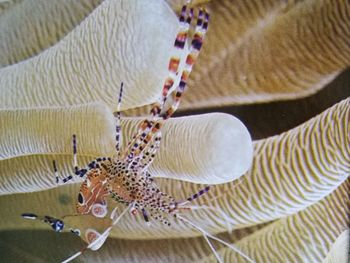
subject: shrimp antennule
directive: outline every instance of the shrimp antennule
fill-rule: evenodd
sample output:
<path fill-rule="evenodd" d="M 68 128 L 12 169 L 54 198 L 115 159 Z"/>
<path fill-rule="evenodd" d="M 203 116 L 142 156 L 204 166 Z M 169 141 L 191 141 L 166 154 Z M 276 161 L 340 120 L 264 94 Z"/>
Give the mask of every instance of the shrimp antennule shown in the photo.
<path fill-rule="evenodd" d="M 209 237 L 225 245 L 230 248 L 237 253 L 247 260 L 248 262 L 253 263 L 255 262 L 251 259 L 241 251 L 239 249 L 225 241 L 212 235 L 206 231 L 189 220 L 179 215 L 175 215 L 175 217 L 179 219 L 185 223 L 191 226 L 195 229 L 201 232 L 204 236 L 205 237 Z M 217 252 L 213 250 L 214 255 L 217 257 L 219 257 L 218 256 Z M 213 249 L 213 248 L 210 242 L 208 243 L 211 249 Z M 207 242 L 210 241 L 206 238 L 205 238 Z M 218 262 L 222 261 L 217 258 L 220 261 Z"/>

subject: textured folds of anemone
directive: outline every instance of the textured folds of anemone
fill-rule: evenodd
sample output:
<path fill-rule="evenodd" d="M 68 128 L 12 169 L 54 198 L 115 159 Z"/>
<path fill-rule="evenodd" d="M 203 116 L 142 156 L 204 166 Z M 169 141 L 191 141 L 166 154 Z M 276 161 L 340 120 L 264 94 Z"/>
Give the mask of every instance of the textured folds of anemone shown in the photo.
<path fill-rule="evenodd" d="M 198 69 L 192 75 L 189 84 L 197 86 L 196 90 L 190 90 L 184 99 L 182 105 L 183 109 L 237 104 L 241 104 L 300 98 L 314 93 L 322 88 L 333 79 L 350 64 L 350 48 L 348 44 L 350 40 L 350 2 L 345 0 L 336 1 L 332 0 L 291 1 L 267 0 L 238 1 L 224 0 L 212 0 L 206 6 L 211 12 L 211 26 L 207 39 L 208 45 L 203 47 L 203 55 L 198 63 Z"/>
<path fill-rule="evenodd" d="M 131 109 L 154 102 L 160 91 L 177 26 L 176 17 L 163 1 L 94 1 L 32 1 L 10 0 L 0 4 L 0 93 L 0 178 L 1 236 L 6 238 L 6 232 L 19 237 L 28 229 L 47 230 L 47 225 L 21 219 L 18 214 L 28 211 L 59 216 L 73 213 L 79 183 L 56 187 L 51 164 L 56 158 L 61 177 L 72 173 L 71 135 L 78 134 L 79 162 L 83 165 L 96 156 L 114 154 L 114 111 L 120 82 L 124 80 L 126 91 L 122 109 Z M 202 187 L 191 182 L 217 185 L 193 207 L 194 211 L 184 211 L 183 216 L 236 245 L 257 262 L 303 262 L 332 262 L 336 250 L 344 247 L 343 233 L 349 226 L 349 191 L 350 157 L 349 98 L 309 121 L 282 134 L 254 142 L 253 164 L 243 177 L 238 178 L 251 164 L 252 146 L 247 130 L 238 119 L 221 114 L 213 114 L 172 119 L 166 124 L 160 153 L 151 169 L 157 180 L 163 190 L 181 201 Z M 206 43 L 190 80 L 190 89 L 185 93 L 183 109 L 298 98 L 316 92 L 349 65 L 349 1 L 278 1 L 270 0 L 236 1 L 198 0 L 194 4 L 205 4 L 211 13 L 212 20 Z M 174 219 L 171 229 L 153 221 L 149 229 L 140 218 L 128 215 L 112 232 L 104 248 L 96 253 L 88 253 L 83 260 L 97 262 L 163 262 L 165 257 L 176 262 L 216 261 L 200 234 Z M 72 236 L 67 235 L 57 243 L 44 241 L 47 250 L 31 249 L 36 241 L 23 246 L 21 242 L 0 241 L 0 255 L 14 254 L 16 258 L 61 260 L 81 247 Z M 123 122 L 123 142 L 130 138 L 140 120 L 131 118 Z M 97 219 L 81 216 L 66 219 L 68 223 L 93 227 L 99 224 Z M 228 262 L 244 260 L 230 250 L 218 245 L 220 255 Z M 169 0 L 172 8 L 178 10 L 183 1 Z M 36 231 L 30 238 L 40 239 L 45 231 Z"/>
<path fill-rule="evenodd" d="M 258 261 L 263 262 L 322 262 L 336 239 L 345 231 L 349 228 L 350 199 L 349 201 L 350 181 L 348 178 L 343 184 L 323 200 L 292 216 L 278 220 L 262 229 L 257 231 L 251 235 L 242 239 L 236 243 L 238 247 L 252 258 Z M 226 247 L 224 248 L 219 252 L 226 262 L 246 262 Z M 202 262 L 216 262 L 215 258 L 211 256 Z M 344 251 L 339 256 L 344 258 Z"/>
<path fill-rule="evenodd" d="M 124 81 L 125 87 L 122 109 L 125 109 L 152 103 L 157 99 L 167 72 L 167 64 L 172 50 L 174 38 L 177 30 L 177 18 L 170 8 L 160 0 L 148 2 L 133 0 L 129 1 L 105 1 L 95 9 L 76 27 L 63 38 L 53 46 L 35 56 L 6 67 L 0 68 L 0 109 L 63 106 L 74 105 L 100 101 L 104 102 L 112 109 L 116 110 L 116 97 L 119 91 L 119 84 Z"/>
<path fill-rule="evenodd" d="M 99 0 L 87 0 L 69 1 L 71 0 L 55 1 L 35 0 L 25 1 L 9 1 L 3 4 L 3 15 L 0 11 L 0 50 L 3 50 L 0 54 L 0 66 L 5 66 L 13 64 L 29 58 L 37 54 L 54 44 L 70 31 L 94 9 L 103 1 Z"/>

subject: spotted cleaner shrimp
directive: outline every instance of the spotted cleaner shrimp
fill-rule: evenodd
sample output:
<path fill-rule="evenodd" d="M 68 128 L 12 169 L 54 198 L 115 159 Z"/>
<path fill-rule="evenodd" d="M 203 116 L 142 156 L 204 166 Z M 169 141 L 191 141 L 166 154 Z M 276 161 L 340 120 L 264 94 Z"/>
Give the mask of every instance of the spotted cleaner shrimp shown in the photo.
<path fill-rule="evenodd" d="M 164 83 L 162 92 L 159 101 L 153 105 L 150 114 L 150 118 L 142 121 L 137 132 L 132 138 L 125 149 L 121 149 L 121 115 L 120 111 L 123 93 L 123 83 L 121 84 L 116 115 L 116 157 L 100 157 L 90 162 L 86 168 L 79 169 L 77 159 L 77 138 L 74 134 L 72 139 L 74 174 L 79 177 L 85 178 L 79 190 L 76 206 L 77 215 L 91 215 L 97 218 L 106 219 L 105 230 L 101 233 L 91 228 L 86 230 L 83 238 L 89 245 L 62 262 L 68 262 L 79 256 L 87 249 L 96 250 L 100 248 L 107 238 L 111 230 L 125 214 L 128 210 L 135 216 L 139 211 L 147 224 L 152 219 L 157 220 L 169 226 L 172 224 L 163 216 L 168 214 L 201 232 L 219 262 L 223 262 L 207 237 L 209 237 L 226 245 L 241 255 L 250 262 L 253 261 L 232 245 L 210 234 L 194 223 L 180 215 L 181 211 L 189 208 L 187 204 L 211 190 L 209 185 L 181 202 L 177 201 L 171 196 L 161 191 L 147 169 L 152 163 L 160 146 L 162 126 L 166 120 L 170 118 L 179 106 L 180 99 L 185 89 L 188 77 L 197 58 L 202 45 L 208 27 L 209 15 L 204 9 L 199 9 L 196 24 L 183 70 L 179 73 L 180 57 L 175 55 L 170 58 L 168 68 L 169 74 Z M 174 42 L 175 50 L 185 48 L 194 12 L 192 8 L 188 9 L 187 5 L 183 5 L 179 19 L 180 27 Z M 23 213 L 23 217 L 29 219 L 38 219 L 48 224 L 57 232 L 61 232 L 65 225 L 64 220 L 48 216 L 41 216 L 31 213 Z M 124 204 L 128 207 L 117 216 L 116 207 L 108 217 L 107 196 L 118 202 Z M 53 165 L 56 181 L 60 183 L 56 164 L 53 160 Z M 179 83 L 174 91 L 168 95 L 179 75 L 180 77 Z M 70 175 L 62 179 L 63 184 L 72 180 L 74 176 Z M 81 229 L 70 229 L 74 234 L 81 235 Z"/>

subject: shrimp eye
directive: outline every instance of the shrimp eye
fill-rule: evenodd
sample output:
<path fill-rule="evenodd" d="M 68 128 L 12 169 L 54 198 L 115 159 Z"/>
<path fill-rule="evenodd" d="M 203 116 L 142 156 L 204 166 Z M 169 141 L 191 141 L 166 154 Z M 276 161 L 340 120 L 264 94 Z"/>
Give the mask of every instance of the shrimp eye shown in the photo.
<path fill-rule="evenodd" d="M 78 196 L 78 201 L 81 205 L 82 204 L 84 203 L 84 199 L 81 193 L 79 193 Z"/>

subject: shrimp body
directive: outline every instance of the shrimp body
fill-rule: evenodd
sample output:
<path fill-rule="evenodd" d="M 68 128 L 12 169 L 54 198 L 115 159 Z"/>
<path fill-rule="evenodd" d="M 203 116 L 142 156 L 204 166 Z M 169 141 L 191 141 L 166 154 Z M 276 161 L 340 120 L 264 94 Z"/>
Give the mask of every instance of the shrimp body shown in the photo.
<path fill-rule="evenodd" d="M 93 215 L 99 215 L 92 209 L 97 205 L 106 206 L 106 199 L 109 195 L 115 201 L 128 205 L 134 203 L 133 208 L 143 212 L 142 213 L 148 223 L 148 212 L 153 219 L 158 219 L 165 223 L 171 225 L 163 217 L 160 213 L 170 213 L 176 208 L 177 204 L 174 198 L 161 191 L 154 181 L 151 175 L 146 169 L 142 169 L 136 162 L 128 163 L 124 163 L 118 159 L 114 160 L 110 158 L 99 158 L 90 163 L 91 170 L 87 171 L 85 179 L 80 188 L 76 205 L 77 212 L 80 214 L 88 214 L 92 212 Z M 132 170 L 129 166 L 133 166 Z"/>

